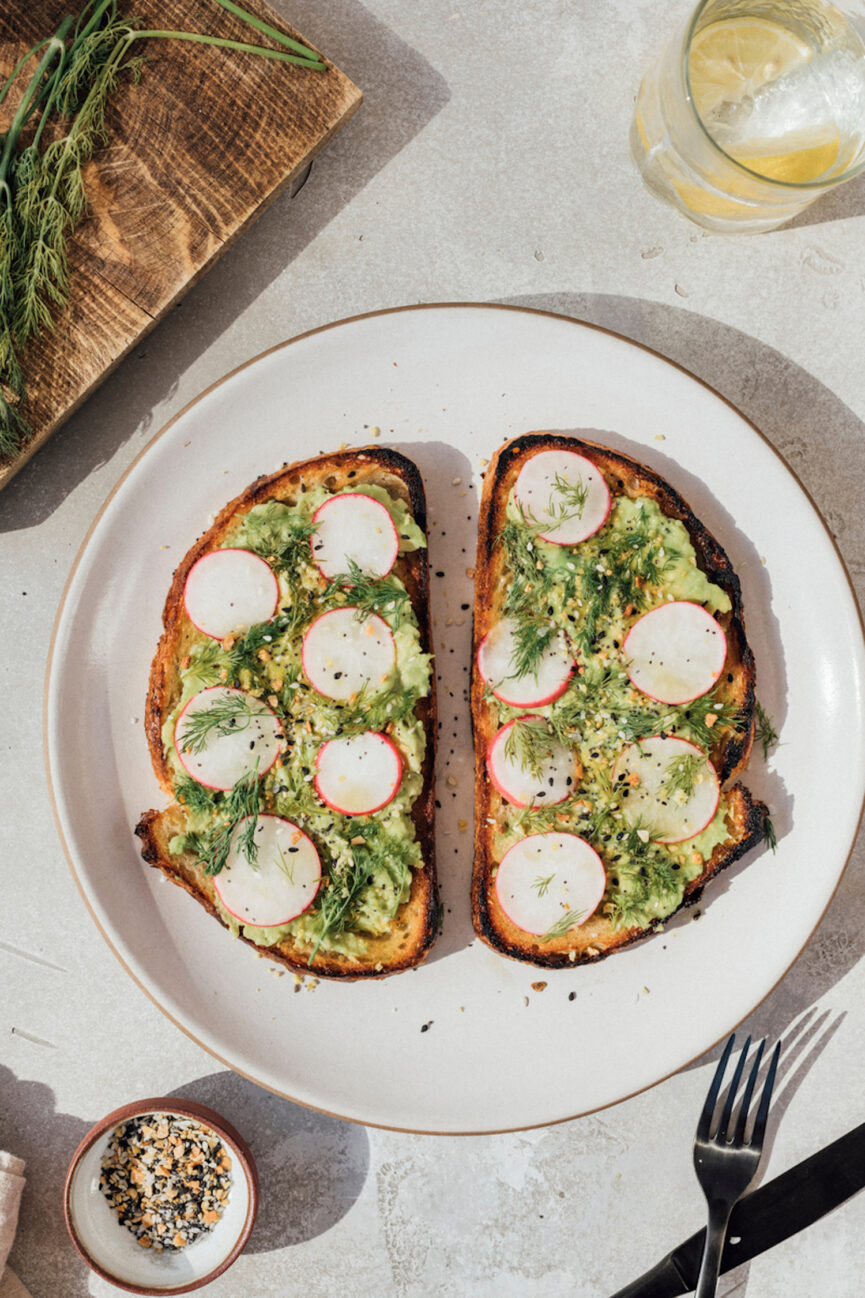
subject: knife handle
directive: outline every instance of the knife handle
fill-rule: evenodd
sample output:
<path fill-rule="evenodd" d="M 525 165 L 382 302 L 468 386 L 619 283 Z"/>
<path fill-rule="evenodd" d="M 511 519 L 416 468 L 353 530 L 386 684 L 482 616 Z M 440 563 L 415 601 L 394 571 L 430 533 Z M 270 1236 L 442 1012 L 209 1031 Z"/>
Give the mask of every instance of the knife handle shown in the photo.
<path fill-rule="evenodd" d="M 614 1294 L 611 1298 L 677 1298 L 690 1292 L 675 1264 L 671 1253 L 649 1271 Z"/>

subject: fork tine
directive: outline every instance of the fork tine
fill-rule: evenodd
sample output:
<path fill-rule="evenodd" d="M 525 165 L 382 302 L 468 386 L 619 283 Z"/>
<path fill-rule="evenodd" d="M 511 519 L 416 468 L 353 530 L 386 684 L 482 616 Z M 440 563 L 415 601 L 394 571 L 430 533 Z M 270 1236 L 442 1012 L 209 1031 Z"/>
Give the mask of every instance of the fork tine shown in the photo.
<path fill-rule="evenodd" d="M 766 1079 L 764 1085 L 750 1141 L 750 1145 L 757 1150 L 761 1150 L 771 1098 L 781 1049 L 781 1042 L 779 1041 L 774 1049 Z"/>
<path fill-rule="evenodd" d="M 696 1135 L 696 1140 L 708 1140 L 712 1117 L 727 1065 L 735 1040 L 735 1034 L 732 1034 L 728 1040 L 721 1058 L 719 1062 L 700 1115 Z"/>
<path fill-rule="evenodd" d="M 716 1141 L 725 1141 L 727 1137 L 727 1132 L 733 1109 L 738 1088 L 742 1075 L 747 1055 L 750 1047 L 751 1039 L 750 1034 L 745 1042 L 740 1054 L 733 1078 L 730 1084 L 726 1101 L 716 1134 Z"/>
<path fill-rule="evenodd" d="M 740 1109 L 733 1140 L 734 1144 L 739 1145 L 744 1144 L 745 1131 L 753 1092 L 756 1082 L 765 1046 L 765 1039 L 759 1043 L 754 1062 L 746 1086 L 741 1103 Z"/>

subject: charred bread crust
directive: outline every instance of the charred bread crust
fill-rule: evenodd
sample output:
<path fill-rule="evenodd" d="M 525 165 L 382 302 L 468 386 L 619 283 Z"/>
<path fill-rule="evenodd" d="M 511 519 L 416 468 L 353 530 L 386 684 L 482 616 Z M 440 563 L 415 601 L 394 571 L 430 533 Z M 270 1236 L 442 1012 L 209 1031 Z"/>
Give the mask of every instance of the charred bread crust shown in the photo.
<path fill-rule="evenodd" d="M 226 505 L 190 549 L 175 572 L 163 610 L 163 631 L 151 669 L 146 704 L 145 727 L 154 772 L 166 794 L 174 796 L 162 741 L 162 725 L 180 696 L 180 664 L 195 633 L 185 614 L 183 595 L 188 572 L 202 555 L 220 544 L 241 516 L 268 499 L 291 504 L 305 492 L 323 486 L 335 491 L 368 483 L 381 486 L 407 503 L 418 526 L 426 534 L 427 511 L 423 482 L 415 463 L 390 447 L 371 447 L 341 451 L 287 465 L 272 475 L 262 476 Z M 411 810 L 424 866 L 413 871 L 410 897 L 397 912 L 393 934 L 368 940 L 368 952 L 362 960 L 320 951 L 310 965 L 307 955 L 290 940 L 265 949 L 241 935 L 241 939 L 265 955 L 303 974 L 344 980 L 387 976 L 422 962 L 436 935 L 438 922 L 434 837 L 435 798 L 434 781 L 436 725 L 435 678 L 433 673 L 429 696 L 418 701 L 416 713 L 424 725 L 426 740 L 422 789 Z M 190 853 L 175 857 L 167 851 L 170 837 L 182 829 L 182 813 L 175 802 L 165 810 L 144 812 L 135 830 L 142 843 L 142 858 L 182 888 L 224 924 L 216 906 L 214 884 Z M 432 653 L 429 605 L 429 572 L 426 548 L 401 554 L 393 571 L 406 585 L 417 622 L 422 653 Z"/>
<path fill-rule="evenodd" d="M 724 786 L 734 779 L 746 764 L 754 739 L 755 665 L 745 632 L 740 583 L 724 550 L 695 515 L 683 498 L 655 472 L 626 455 L 589 441 L 554 433 L 534 432 L 511 440 L 492 459 L 485 476 L 479 515 L 475 584 L 471 704 L 475 757 L 475 850 L 472 883 L 472 917 L 476 933 L 486 944 L 508 956 L 548 968 L 565 967 L 595 961 L 656 931 L 670 916 L 650 927 L 614 930 L 612 924 L 597 914 L 563 937 L 542 943 L 513 924 L 498 905 L 493 887 L 494 843 L 502 802 L 486 775 L 486 753 L 496 729 L 484 699 L 484 684 L 476 665 L 479 644 L 499 615 L 504 564 L 496 541 L 504 524 L 508 497 L 524 462 L 538 450 L 565 449 L 586 456 L 602 472 L 613 496 L 648 497 L 655 500 L 665 514 L 682 522 L 694 548 L 699 568 L 730 597 L 731 611 L 716 616 L 727 636 L 727 654 L 717 698 L 740 709 L 745 722 L 741 731 L 723 733 L 709 754 Z M 708 881 L 762 840 L 768 809 L 739 783 L 726 790 L 730 806 L 727 822 L 731 838 L 716 847 L 699 877 L 688 884 L 679 908 L 695 903 Z"/>
<path fill-rule="evenodd" d="M 397 921 L 405 925 L 392 935 L 369 939 L 368 954 L 363 964 L 338 954 L 319 952 L 313 964 L 288 941 L 265 949 L 240 933 L 239 939 L 263 955 L 295 972 L 347 982 L 369 977 L 383 978 L 415 966 L 423 959 L 435 936 L 438 922 L 438 907 L 432 856 L 427 857 L 425 848 L 425 868 L 413 871 L 410 897 L 398 914 Z M 172 882 L 184 890 L 224 927 L 229 928 L 216 905 L 214 884 L 189 853 L 172 856 L 167 849 L 170 837 L 181 828 L 182 822 L 175 803 L 165 811 L 147 811 L 134 829 L 141 842 L 141 855 L 146 862 L 158 869 Z M 374 968 L 381 962 L 382 970 Z"/>

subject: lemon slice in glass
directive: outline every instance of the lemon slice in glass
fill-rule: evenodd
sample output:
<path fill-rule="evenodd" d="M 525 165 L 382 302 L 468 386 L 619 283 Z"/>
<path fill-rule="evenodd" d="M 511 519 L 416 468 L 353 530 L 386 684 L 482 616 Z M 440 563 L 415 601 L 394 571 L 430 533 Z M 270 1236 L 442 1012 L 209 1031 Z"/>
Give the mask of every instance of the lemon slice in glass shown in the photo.
<path fill-rule="evenodd" d="M 692 96 L 698 113 L 705 119 L 724 103 L 736 104 L 763 86 L 809 61 L 812 56 L 812 49 L 791 31 L 767 19 L 742 17 L 712 23 L 696 33 L 691 41 L 688 64 Z"/>

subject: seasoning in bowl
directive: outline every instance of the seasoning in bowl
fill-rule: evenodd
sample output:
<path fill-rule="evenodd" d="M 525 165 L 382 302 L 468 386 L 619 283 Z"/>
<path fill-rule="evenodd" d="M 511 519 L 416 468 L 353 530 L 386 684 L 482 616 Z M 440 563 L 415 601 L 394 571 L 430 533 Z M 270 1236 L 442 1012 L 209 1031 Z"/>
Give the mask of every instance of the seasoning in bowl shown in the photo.
<path fill-rule="evenodd" d="M 132 1116 L 115 1127 L 101 1160 L 99 1187 L 120 1222 L 131 1232 L 141 1247 L 160 1252 L 179 1252 L 215 1228 L 227 1206 L 231 1185 L 231 1159 L 218 1134 L 189 1118 L 163 1113 L 151 1113 Z"/>

